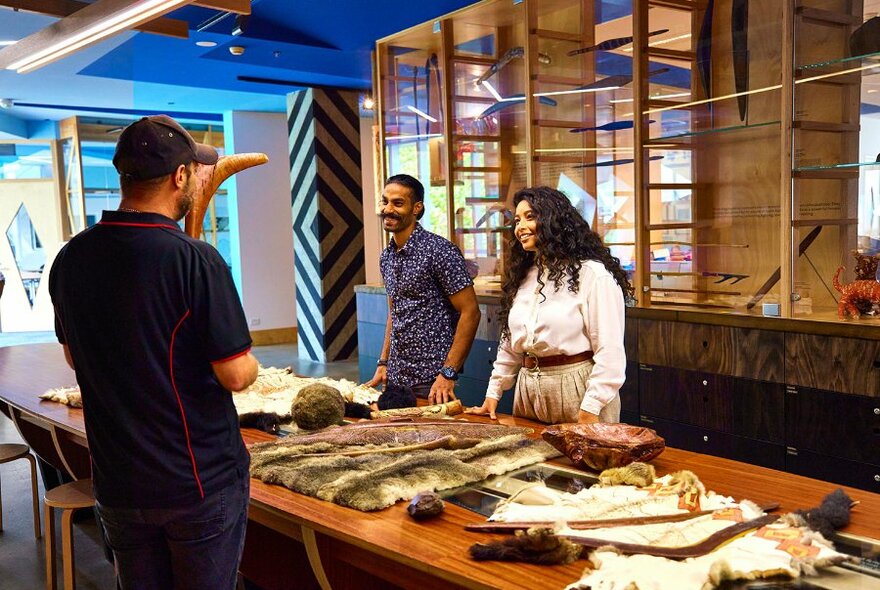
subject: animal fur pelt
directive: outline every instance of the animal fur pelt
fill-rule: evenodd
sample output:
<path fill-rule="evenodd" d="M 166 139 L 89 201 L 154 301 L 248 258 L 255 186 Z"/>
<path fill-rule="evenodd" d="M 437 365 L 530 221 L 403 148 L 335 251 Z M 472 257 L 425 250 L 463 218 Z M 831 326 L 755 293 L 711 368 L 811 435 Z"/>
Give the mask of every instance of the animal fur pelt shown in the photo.
<path fill-rule="evenodd" d="M 239 426 L 245 428 L 254 428 L 272 434 L 279 433 L 281 420 L 277 413 L 269 412 L 253 412 L 239 415 Z"/>
<path fill-rule="evenodd" d="M 470 448 L 451 450 L 443 449 L 423 450 L 401 453 L 370 453 L 353 456 L 335 455 L 331 453 L 349 451 L 357 447 L 320 442 L 300 445 L 290 444 L 290 439 L 256 444 L 251 447 L 251 475 L 267 483 L 281 485 L 296 492 L 364 511 L 380 510 L 402 500 L 409 500 L 421 491 L 451 489 L 558 456 L 554 449 L 541 441 L 528 439 L 520 433 L 499 438 L 484 440 Z M 378 450 L 395 446 L 386 444 L 369 447 Z M 319 453 L 323 456 L 305 456 Z"/>
<path fill-rule="evenodd" d="M 377 420 L 370 422 L 362 422 L 329 428 L 309 434 L 281 439 L 272 443 L 277 446 L 297 446 L 322 442 L 337 445 L 397 444 L 406 445 L 424 443 L 450 436 L 460 439 L 483 439 L 498 438 L 512 434 L 526 434 L 532 432 L 530 428 L 471 422 L 456 420 L 428 420 L 408 418 L 400 421 Z"/>
<path fill-rule="evenodd" d="M 388 410 L 392 409 L 417 407 L 417 399 L 414 393 L 410 387 L 400 385 L 388 384 L 376 402 L 376 405 L 379 410 Z"/>
<path fill-rule="evenodd" d="M 840 488 L 826 496 L 818 507 L 804 510 L 797 510 L 794 514 L 800 517 L 800 522 L 793 523 L 807 526 L 812 530 L 819 532 L 825 537 L 830 537 L 835 531 L 848 525 L 850 520 L 850 511 L 855 502 Z"/>
<path fill-rule="evenodd" d="M 564 538 L 556 536 L 551 528 L 532 528 L 525 531 L 517 531 L 514 537 L 509 537 L 501 541 L 486 543 L 478 543 L 471 546 L 469 550 L 471 556 L 474 560 L 481 561 L 487 560 L 523 562 L 544 565 L 569 564 L 578 559 L 584 548 Z"/>

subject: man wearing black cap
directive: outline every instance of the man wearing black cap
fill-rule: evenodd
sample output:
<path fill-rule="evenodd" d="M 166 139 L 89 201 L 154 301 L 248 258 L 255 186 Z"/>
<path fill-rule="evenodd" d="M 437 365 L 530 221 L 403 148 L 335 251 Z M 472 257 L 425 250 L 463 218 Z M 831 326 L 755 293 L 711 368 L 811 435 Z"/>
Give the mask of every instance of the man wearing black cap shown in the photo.
<path fill-rule="evenodd" d="M 251 342 L 241 304 L 226 264 L 214 248 L 183 233 L 177 223 L 192 206 L 197 167 L 216 164 L 219 154 L 210 146 L 199 144 L 173 119 L 163 115 L 143 118 L 122 131 L 113 161 L 120 176 L 122 199 L 118 211 L 104 211 L 101 222 L 74 237 L 58 254 L 50 275 L 50 290 L 56 313 L 56 333 L 81 388 L 97 509 L 116 563 L 120 588 L 233 588 L 244 541 L 249 494 L 248 455 L 241 439 L 236 412 L 229 392 L 244 389 L 256 379 L 258 364 L 250 352 Z"/>

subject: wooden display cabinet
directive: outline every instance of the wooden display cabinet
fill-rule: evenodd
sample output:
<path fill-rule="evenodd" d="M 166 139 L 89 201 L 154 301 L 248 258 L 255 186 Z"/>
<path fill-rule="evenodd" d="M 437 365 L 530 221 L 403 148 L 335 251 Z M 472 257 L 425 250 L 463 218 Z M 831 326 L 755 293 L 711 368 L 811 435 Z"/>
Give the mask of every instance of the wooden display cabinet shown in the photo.
<path fill-rule="evenodd" d="M 487 0 L 377 43 L 383 175 L 408 171 L 431 188 L 427 228 L 452 238 L 491 284 L 498 284 L 514 192 L 523 186 L 550 185 L 564 191 L 631 274 L 639 306 L 745 315 L 837 321 L 838 294 L 831 283 L 837 266 L 853 267 L 852 250 L 880 251 L 880 164 L 876 163 L 880 130 L 880 56 L 849 56 L 849 38 L 865 17 L 880 12 L 880 0 L 786 0 L 778 3 L 741 0 L 646 0 L 625 6 L 601 0 Z M 427 108 L 430 122 L 410 107 Z M 844 283 L 854 279 L 851 269 L 843 275 Z"/>

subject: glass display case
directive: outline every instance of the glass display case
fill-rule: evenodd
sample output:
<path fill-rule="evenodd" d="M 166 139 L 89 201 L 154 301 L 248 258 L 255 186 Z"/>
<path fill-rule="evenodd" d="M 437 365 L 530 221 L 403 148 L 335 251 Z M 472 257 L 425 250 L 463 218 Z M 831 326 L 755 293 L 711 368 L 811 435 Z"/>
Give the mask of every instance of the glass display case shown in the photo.
<path fill-rule="evenodd" d="M 839 281 L 851 282 L 856 261 L 872 273 L 880 256 L 880 146 L 880 48 L 869 34 L 859 47 L 852 39 L 864 21 L 880 12 L 880 0 L 786 0 L 778 3 L 741 0 L 649 0 L 623 3 L 606 0 L 487 0 L 379 42 L 377 52 L 384 173 L 410 172 L 429 184 L 436 213 L 425 225 L 455 241 L 488 281 L 498 280 L 513 194 L 521 187 L 544 183 L 564 191 L 629 272 L 636 289 L 637 305 L 837 321 L 840 296 L 833 279 L 839 265 L 848 267 Z M 859 301 L 864 322 L 880 311 L 880 302 Z M 414 108 L 433 108 L 440 100 L 429 127 Z M 440 99 L 430 98 L 438 85 Z"/>
<path fill-rule="evenodd" d="M 842 294 L 835 288 L 835 277 L 838 267 L 847 267 L 838 280 L 845 285 L 855 279 L 876 280 L 876 272 L 857 272 L 857 257 L 873 258 L 880 250 L 880 184 L 880 165 L 877 161 L 880 132 L 880 54 L 876 53 L 880 46 L 861 45 L 855 32 L 863 23 L 863 18 L 876 15 L 880 5 L 876 0 L 845 0 L 827 1 L 809 0 L 801 3 L 794 17 L 794 47 L 792 129 L 792 249 L 793 267 L 791 279 L 792 313 L 797 317 L 836 319 Z M 877 311 L 869 299 L 856 303 L 860 313 L 871 315 Z"/>
<path fill-rule="evenodd" d="M 646 261 L 639 285 L 641 303 L 748 313 L 754 297 L 763 289 L 762 301 L 779 303 L 780 284 L 767 285 L 768 278 L 778 271 L 780 250 L 781 80 L 783 3 L 750 3 L 739 0 L 674 3 L 658 1 L 639 6 L 637 35 L 648 41 L 637 50 L 640 155 L 641 186 L 643 198 L 642 254 Z"/>

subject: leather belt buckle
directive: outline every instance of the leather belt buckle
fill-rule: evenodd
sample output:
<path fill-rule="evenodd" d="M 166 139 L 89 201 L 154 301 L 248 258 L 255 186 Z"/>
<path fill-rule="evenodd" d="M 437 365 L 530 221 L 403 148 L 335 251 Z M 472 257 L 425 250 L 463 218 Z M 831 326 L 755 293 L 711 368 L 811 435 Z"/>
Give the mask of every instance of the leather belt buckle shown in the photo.
<path fill-rule="evenodd" d="M 528 367 L 529 372 L 537 373 L 539 370 L 539 358 L 533 353 L 528 351 L 524 353 L 525 357 L 533 359 L 534 365 L 533 367 Z"/>

